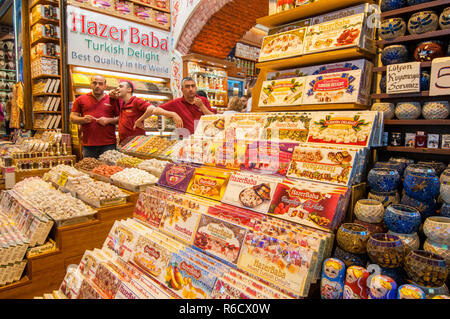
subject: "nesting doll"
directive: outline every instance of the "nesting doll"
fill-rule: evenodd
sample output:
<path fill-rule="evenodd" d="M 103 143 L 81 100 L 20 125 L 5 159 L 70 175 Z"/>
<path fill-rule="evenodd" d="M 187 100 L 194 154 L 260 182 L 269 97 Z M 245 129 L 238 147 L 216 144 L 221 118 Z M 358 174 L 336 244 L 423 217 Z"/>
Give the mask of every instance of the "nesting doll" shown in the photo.
<path fill-rule="evenodd" d="M 345 274 L 345 264 L 341 260 L 334 258 L 329 258 L 324 261 L 321 282 L 321 299 L 342 299 L 343 293 Z"/>
<path fill-rule="evenodd" d="M 369 276 L 369 272 L 363 267 L 357 266 L 351 266 L 346 270 L 346 275 L 344 288 L 343 299 L 367 299 L 368 295 L 367 280 Z"/>
<path fill-rule="evenodd" d="M 397 285 L 395 281 L 391 278 L 387 276 L 383 275 L 376 275 L 372 277 L 369 283 L 369 299 L 396 299 L 397 293 Z"/>

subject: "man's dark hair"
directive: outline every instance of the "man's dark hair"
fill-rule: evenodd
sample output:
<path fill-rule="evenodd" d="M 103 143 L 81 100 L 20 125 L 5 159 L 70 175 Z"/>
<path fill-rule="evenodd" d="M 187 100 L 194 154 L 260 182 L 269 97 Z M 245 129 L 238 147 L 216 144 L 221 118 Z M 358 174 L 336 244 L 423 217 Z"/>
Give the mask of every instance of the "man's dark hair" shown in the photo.
<path fill-rule="evenodd" d="M 131 88 L 131 94 L 135 93 L 134 92 L 134 86 L 131 82 L 127 80 L 122 80 L 124 81 L 120 81 L 127 84 L 128 88 Z"/>
<path fill-rule="evenodd" d="M 184 83 L 187 81 L 191 81 L 195 83 L 195 80 L 191 77 L 187 77 L 183 78 L 181 82 L 181 86 L 182 88 L 184 87 Z"/>
<path fill-rule="evenodd" d="M 198 92 L 197 90 L 197 95 L 207 98 L 208 98 L 208 97 L 205 91 L 201 90 L 199 90 Z"/>

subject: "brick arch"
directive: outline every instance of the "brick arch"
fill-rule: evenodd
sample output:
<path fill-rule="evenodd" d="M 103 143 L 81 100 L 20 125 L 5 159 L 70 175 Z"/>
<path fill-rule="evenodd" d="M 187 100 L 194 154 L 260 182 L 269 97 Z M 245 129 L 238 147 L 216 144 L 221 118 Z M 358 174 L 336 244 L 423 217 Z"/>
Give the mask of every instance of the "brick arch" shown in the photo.
<path fill-rule="evenodd" d="M 254 0 L 202 0 L 193 13 L 186 24 L 178 42 L 176 49 L 183 55 L 190 53 L 198 53 L 222 59 L 226 57 L 239 40 L 256 24 L 256 19 L 268 14 L 268 1 Z"/>

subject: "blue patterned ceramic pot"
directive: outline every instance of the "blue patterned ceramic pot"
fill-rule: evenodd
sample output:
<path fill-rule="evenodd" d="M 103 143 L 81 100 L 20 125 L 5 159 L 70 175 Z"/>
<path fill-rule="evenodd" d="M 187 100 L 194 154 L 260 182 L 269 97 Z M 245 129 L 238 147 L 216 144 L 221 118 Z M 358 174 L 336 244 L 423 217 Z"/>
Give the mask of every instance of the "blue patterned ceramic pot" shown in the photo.
<path fill-rule="evenodd" d="M 405 166 L 403 163 L 397 162 L 377 162 L 374 164 L 374 168 L 395 169 L 399 174 L 401 176 L 402 176 L 404 171 Z"/>
<path fill-rule="evenodd" d="M 405 21 L 401 18 L 392 18 L 390 19 L 382 20 L 379 33 L 380 38 L 385 40 L 388 39 L 392 39 L 401 36 L 405 35 L 406 31 L 406 25 Z"/>
<path fill-rule="evenodd" d="M 430 75 L 428 71 L 423 71 L 421 72 L 420 83 L 420 90 L 423 91 L 428 91 L 430 86 Z"/>
<path fill-rule="evenodd" d="M 400 202 L 400 197 L 397 191 L 398 190 L 396 190 L 389 192 L 377 192 L 373 190 L 371 190 L 368 195 L 369 200 L 370 199 L 374 199 L 380 201 L 383 205 L 384 209 L 385 208 L 391 204 L 396 204 Z"/>
<path fill-rule="evenodd" d="M 374 168 L 369 171 L 367 181 L 372 190 L 379 192 L 390 192 L 397 189 L 400 181 L 400 177 L 399 173 L 395 170 L 391 169 Z"/>
<path fill-rule="evenodd" d="M 445 217 L 450 217 L 450 204 L 444 203 L 441 208 L 440 211 L 440 216 Z"/>
<path fill-rule="evenodd" d="M 406 0 L 382 0 L 380 6 L 381 11 L 384 12 L 401 8 L 406 6 Z"/>
<path fill-rule="evenodd" d="M 379 85 L 379 86 L 381 93 L 386 93 L 386 76 L 387 75 L 383 74 L 380 80 Z"/>
<path fill-rule="evenodd" d="M 435 199 L 434 199 L 427 201 L 419 201 L 405 194 L 402 198 L 401 203 L 402 204 L 414 207 L 418 210 L 421 215 L 421 217 L 422 223 L 427 218 L 431 216 L 433 216 L 437 214 L 437 204 Z"/>
<path fill-rule="evenodd" d="M 444 9 L 439 18 L 439 24 L 441 29 L 449 29 L 450 27 L 450 7 L 448 7 Z"/>
<path fill-rule="evenodd" d="M 442 162 L 432 161 L 420 161 L 416 163 L 419 165 L 423 165 L 430 166 L 434 169 L 437 176 L 440 176 L 442 172 L 446 169 L 446 165 Z"/>
<path fill-rule="evenodd" d="M 436 58 L 443 57 L 445 56 L 444 48 L 444 44 L 442 41 L 436 40 L 431 40 L 429 41 L 425 41 L 418 44 L 414 51 L 413 55 L 415 60 L 419 62 L 431 61 Z"/>
<path fill-rule="evenodd" d="M 381 61 L 383 65 L 386 65 L 402 63 L 408 62 L 408 51 L 405 45 L 391 45 L 384 48 L 381 54 Z"/>
<path fill-rule="evenodd" d="M 436 176 L 425 176 L 418 174 L 414 173 L 406 174 L 403 184 L 406 194 L 411 197 L 420 201 L 427 201 L 431 200 L 436 197 L 439 193 L 439 186 L 440 188 L 439 178 Z"/>
<path fill-rule="evenodd" d="M 436 176 L 436 172 L 434 168 L 430 165 L 426 164 L 410 164 L 412 165 L 408 165 L 405 170 L 405 176 L 412 173 L 415 174 L 425 176 Z"/>
<path fill-rule="evenodd" d="M 395 204 L 388 206 L 385 212 L 383 220 L 390 231 L 397 233 L 404 234 L 409 234 L 417 232 L 421 221 L 421 216 L 419 212 L 416 208 L 409 206 L 401 204 Z"/>
<path fill-rule="evenodd" d="M 417 12 L 413 14 L 410 18 L 408 22 L 408 30 L 410 34 L 421 34 L 423 33 L 437 30 L 439 18 L 437 14 L 433 11 L 420 11 L 422 12 Z"/>

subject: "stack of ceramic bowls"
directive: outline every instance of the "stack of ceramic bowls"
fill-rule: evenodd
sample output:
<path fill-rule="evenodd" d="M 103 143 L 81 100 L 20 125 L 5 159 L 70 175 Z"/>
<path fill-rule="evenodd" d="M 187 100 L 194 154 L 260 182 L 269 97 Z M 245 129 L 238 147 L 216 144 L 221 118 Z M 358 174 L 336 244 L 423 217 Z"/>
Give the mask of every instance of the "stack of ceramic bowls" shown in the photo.
<path fill-rule="evenodd" d="M 420 245 L 420 240 L 417 232 L 421 223 L 421 216 L 419 211 L 413 207 L 401 204 L 391 204 L 386 210 L 384 216 L 384 222 L 389 230 L 388 233 L 398 236 L 404 245 L 407 254 L 410 250 L 418 250 Z"/>
<path fill-rule="evenodd" d="M 405 169 L 405 177 L 403 183 L 405 194 L 402 199 L 402 204 L 416 207 L 422 215 L 422 221 L 424 221 L 427 217 L 435 215 L 437 206 L 435 198 L 439 195 L 439 189 L 440 185 L 439 178 L 436 174 L 435 169 L 428 165 L 412 164 Z"/>
<path fill-rule="evenodd" d="M 423 231 L 426 237 L 423 247 L 425 251 L 433 253 L 438 255 L 442 257 L 446 262 L 448 268 L 450 265 L 450 251 L 449 247 L 450 243 L 450 217 L 433 216 L 426 219 L 423 225 Z"/>
<path fill-rule="evenodd" d="M 367 261 L 367 257 L 366 253 L 367 249 L 367 243 L 370 233 L 366 227 L 355 223 L 344 223 L 339 228 L 336 235 L 337 246 L 334 252 L 333 257 L 343 261 L 346 267 L 355 266 L 365 266 Z"/>
<path fill-rule="evenodd" d="M 444 191 L 444 197 L 448 196 L 446 195 L 448 191 L 448 186 L 450 182 L 450 168 L 448 168 L 444 170 L 440 176 L 440 181 L 441 185 L 440 190 L 441 194 L 441 198 L 443 199 L 442 195 L 442 191 Z M 450 203 L 446 202 L 443 200 L 444 202 L 441 207 L 440 212 L 440 216 L 446 217 L 450 217 Z"/>
<path fill-rule="evenodd" d="M 354 210 L 355 219 L 354 222 L 356 224 L 361 225 L 366 227 L 370 233 L 382 233 L 386 231 L 386 228 L 383 222 L 383 218 L 385 211 L 383 204 L 379 200 L 373 199 L 359 199 L 355 205 Z"/>

